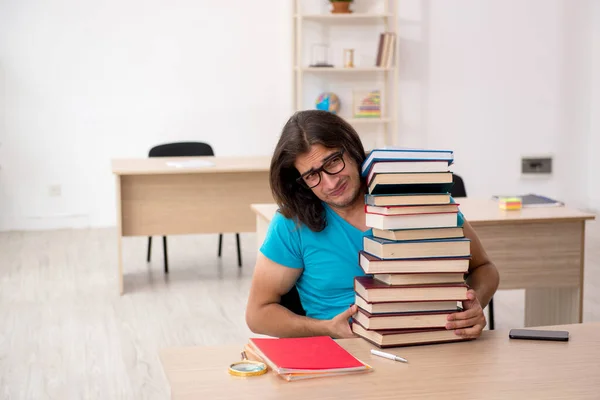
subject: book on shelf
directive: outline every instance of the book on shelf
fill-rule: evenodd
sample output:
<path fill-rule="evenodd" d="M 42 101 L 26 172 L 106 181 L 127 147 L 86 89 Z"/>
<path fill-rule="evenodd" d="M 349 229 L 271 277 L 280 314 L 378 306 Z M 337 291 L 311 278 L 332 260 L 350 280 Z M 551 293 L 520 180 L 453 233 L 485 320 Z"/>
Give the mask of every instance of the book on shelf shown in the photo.
<path fill-rule="evenodd" d="M 377 67 L 388 68 L 392 67 L 394 64 L 394 60 L 396 49 L 396 43 L 397 41 L 395 32 L 384 32 L 380 34 L 378 44 L 378 49 L 375 64 Z"/>

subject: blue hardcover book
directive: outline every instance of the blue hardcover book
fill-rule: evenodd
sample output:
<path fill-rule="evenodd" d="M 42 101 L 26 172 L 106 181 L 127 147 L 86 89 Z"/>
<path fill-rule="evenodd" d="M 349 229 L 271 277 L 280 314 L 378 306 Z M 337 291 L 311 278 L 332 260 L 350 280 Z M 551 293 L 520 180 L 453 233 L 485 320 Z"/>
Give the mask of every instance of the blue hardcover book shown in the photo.
<path fill-rule="evenodd" d="M 454 158 L 453 151 L 449 150 L 416 149 L 401 148 L 383 148 L 372 150 L 362 166 L 362 176 L 366 177 L 373 163 L 385 161 L 446 161 L 450 166 L 453 162 Z"/>

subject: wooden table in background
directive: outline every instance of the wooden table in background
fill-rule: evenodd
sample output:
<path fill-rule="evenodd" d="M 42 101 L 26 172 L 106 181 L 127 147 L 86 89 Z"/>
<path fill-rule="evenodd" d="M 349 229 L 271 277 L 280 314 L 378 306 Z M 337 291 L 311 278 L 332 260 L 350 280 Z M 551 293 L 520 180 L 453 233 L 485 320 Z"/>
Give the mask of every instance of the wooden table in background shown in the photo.
<path fill-rule="evenodd" d="M 595 219 L 594 215 L 565 207 L 526 208 L 519 211 L 502 211 L 493 200 L 469 198 L 456 198 L 461 210 L 479 236 L 486 251 L 499 270 L 500 274 L 500 289 L 525 289 L 525 326 L 553 325 L 582 322 L 583 307 L 585 227 L 586 220 Z M 277 209 L 275 204 L 254 204 L 250 206 L 256 215 L 258 245 L 262 244 L 268 226 Z"/>
<path fill-rule="evenodd" d="M 129 236 L 172 235 L 181 234 L 255 232 L 255 219 L 250 207 L 251 203 L 273 201 L 269 183 L 270 157 L 208 157 L 152 158 L 112 160 L 112 171 L 116 176 L 119 291 L 123 293 L 122 237 Z M 180 168 L 169 166 L 167 162 L 181 162 L 190 160 L 207 161 L 215 165 L 192 168 Z"/>
<path fill-rule="evenodd" d="M 600 323 L 589 323 L 544 328 L 570 331 L 570 342 L 547 342 L 509 339 L 507 331 L 484 331 L 481 337 L 475 341 L 386 349 L 392 353 L 408 358 L 408 365 L 371 355 L 369 350 L 374 347 L 362 339 L 344 339 L 337 341 L 353 355 L 374 368 L 372 372 L 358 375 L 322 378 L 292 382 L 285 381 L 271 371 L 261 376 L 246 378 L 230 376 L 227 371 L 229 364 L 239 360 L 244 344 L 224 346 L 174 348 L 161 351 L 160 356 L 170 386 L 172 399 L 287 399 L 410 399 L 534 399 L 561 398 L 573 400 L 598 398 L 600 390 Z"/>

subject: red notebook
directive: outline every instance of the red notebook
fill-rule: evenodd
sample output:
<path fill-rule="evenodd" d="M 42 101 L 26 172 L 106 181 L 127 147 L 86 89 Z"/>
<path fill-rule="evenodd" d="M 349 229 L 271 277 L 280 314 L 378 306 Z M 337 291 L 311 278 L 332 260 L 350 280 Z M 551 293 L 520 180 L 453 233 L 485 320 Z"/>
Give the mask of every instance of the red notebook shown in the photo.
<path fill-rule="evenodd" d="M 251 338 L 249 342 L 251 348 L 273 369 L 279 374 L 284 374 L 338 372 L 366 371 L 370 367 L 354 357 L 331 338 L 327 336 L 319 336 L 315 337 L 293 338 Z"/>

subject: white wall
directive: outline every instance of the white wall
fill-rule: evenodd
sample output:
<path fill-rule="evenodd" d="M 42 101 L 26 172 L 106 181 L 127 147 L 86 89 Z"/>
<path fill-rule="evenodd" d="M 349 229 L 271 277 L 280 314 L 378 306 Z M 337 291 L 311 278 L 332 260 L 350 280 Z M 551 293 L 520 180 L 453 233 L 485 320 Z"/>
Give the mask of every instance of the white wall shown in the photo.
<path fill-rule="evenodd" d="M 291 4 L 280 0 L 225 2 L 204 0 L 153 1 L 129 0 L 80 1 L 8 0 L 0 2 L 0 162 L 0 230 L 78 226 L 101 226 L 114 224 L 114 181 L 110 171 L 110 159 L 114 157 L 144 157 L 152 145 L 175 140 L 210 141 L 218 155 L 253 155 L 270 154 L 280 129 L 291 112 Z M 62 197 L 49 197 L 48 188 L 55 183 L 62 186 Z"/>
<path fill-rule="evenodd" d="M 563 51 L 560 57 L 561 72 L 559 78 L 561 86 L 560 97 L 559 127 L 561 131 L 558 150 L 558 157 L 556 166 L 561 198 L 567 202 L 581 208 L 593 208 L 588 193 L 588 181 L 591 176 L 590 166 L 593 160 L 587 156 L 590 143 L 591 85 L 594 73 L 592 66 L 591 50 L 592 44 L 592 28 L 591 7 L 595 0 L 579 0 L 575 2 L 562 2 L 562 30 L 559 34 L 562 42 Z"/>
<path fill-rule="evenodd" d="M 202 140 L 211 142 L 219 155 L 270 154 L 280 129 L 292 110 L 291 1 L 272 0 L 228 3 L 204 0 L 167 2 L 131 0 L 81 1 L 6 0 L 0 6 L 0 230 L 114 225 L 114 182 L 109 170 L 111 157 L 143 157 L 153 144 L 175 140 Z M 600 161 L 591 157 L 600 146 L 600 95 L 599 2 L 592 0 L 462 0 L 458 1 L 402 0 L 400 4 L 400 145 L 446 147 L 456 150 L 455 171 L 465 177 L 469 196 L 487 196 L 500 193 L 537 192 L 562 198 L 577 206 L 600 205 L 600 186 L 589 170 L 600 171 Z M 552 154 L 555 159 L 555 174 L 549 179 L 521 179 L 520 170 L 521 155 Z M 62 185 L 61 197 L 48 197 L 50 185 Z M 364 52 L 357 61 L 367 64 L 376 50 Z"/>
<path fill-rule="evenodd" d="M 592 17 L 592 38 L 593 36 L 591 55 L 592 53 L 592 66 L 591 68 L 594 73 L 592 79 L 591 88 L 590 125 L 589 130 L 588 149 L 589 171 L 587 183 L 588 196 L 590 207 L 600 212 L 600 158 L 598 154 L 600 150 L 600 2 L 592 0 L 590 0 L 593 4 L 591 13 Z"/>
<path fill-rule="evenodd" d="M 586 206 L 586 153 L 587 137 L 585 123 L 587 115 L 582 109 L 588 106 L 586 87 L 590 82 L 590 68 L 585 46 L 581 42 L 589 43 L 589 23 L 586 19 L 585 2 L 554 0 L 472 0 L 452 1 L 404 0 L 401 7 L 404 16 L 400 21 L 401 45 L 406 49 L 401 68 L 410 73 L 402 77 L 401 96 L 408 118 L 403 116 L 405 136 L 401 136 L 403 145 L 454 148 L 456 162 L 454 170 L 465 179 L 469 196 L 484 196 L 535 192 L 557 197 L 577 206 Z M 520 172 L 521 156 L 550 155 L 554 158 L 554 174 L 548 178 L 523 178 Z"/>

